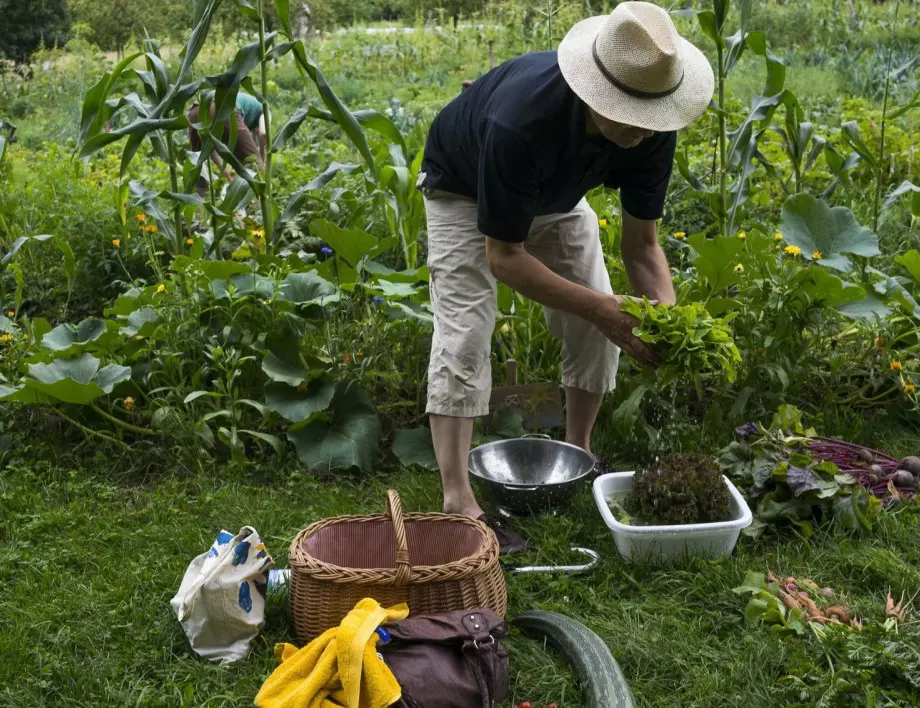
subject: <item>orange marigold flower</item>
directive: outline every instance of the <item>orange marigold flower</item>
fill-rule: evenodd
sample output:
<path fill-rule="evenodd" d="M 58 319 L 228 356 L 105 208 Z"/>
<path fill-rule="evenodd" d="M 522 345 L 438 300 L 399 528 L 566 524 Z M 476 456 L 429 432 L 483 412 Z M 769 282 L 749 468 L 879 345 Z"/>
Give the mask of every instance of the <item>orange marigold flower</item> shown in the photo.
<path fill-rule="evenodd" d="M 903 363 L 899 360 L 892 360 L 890 363 L 890 369 L 895 372 L 899 372 L 903 370 Z"/>

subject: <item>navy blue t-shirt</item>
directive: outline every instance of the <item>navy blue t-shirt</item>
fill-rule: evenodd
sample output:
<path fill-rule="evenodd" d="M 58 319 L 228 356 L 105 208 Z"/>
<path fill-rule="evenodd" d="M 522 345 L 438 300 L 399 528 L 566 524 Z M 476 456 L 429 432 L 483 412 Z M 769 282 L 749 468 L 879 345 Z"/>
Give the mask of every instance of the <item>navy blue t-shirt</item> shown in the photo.
<path fill-rule="evenodd" d="M 661 218 L 676 145 L 676 132 L 658 133 L 627 150 L 602 137 L 586 134 L 584 105 L 567 84 L 560 71 L 555 50 L 523 55 L 504 63 L 473 83 L 438 114 L 429 131 L 421 170 L 426 173 L 424 188 L 441 190 L 473 198 L 478 202 L 478 229 L 487 236 L 507 242 L 525 242 L 534 216 L 571 211 L 588 190 L 600 185 L 620 190 L 622 206 L 633 217 L 650 220 Z"/>

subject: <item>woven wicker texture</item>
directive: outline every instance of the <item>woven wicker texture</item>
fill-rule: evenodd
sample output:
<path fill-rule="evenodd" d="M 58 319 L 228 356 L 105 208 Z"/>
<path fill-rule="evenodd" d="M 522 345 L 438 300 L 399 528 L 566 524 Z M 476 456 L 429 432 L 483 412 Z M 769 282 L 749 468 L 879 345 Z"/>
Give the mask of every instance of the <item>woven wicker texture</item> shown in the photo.
<path fill-rule="evenodd" d="M 438 613 L 489 607 L 503 617 L 507 609 L 507 597 L 497 541 L 493 533 L 481 522 L 462 516 L 437 513 L 404 513 L 397 491 L 389 490 L 386 515 L 334 517 L 316 522 L 299 533 L 291 544 L 291 613 L 299 640 L 305 643 L 338 624 L 361 599 L 371 597 L 385 607 L 406 601 L 412 614 Z"/>

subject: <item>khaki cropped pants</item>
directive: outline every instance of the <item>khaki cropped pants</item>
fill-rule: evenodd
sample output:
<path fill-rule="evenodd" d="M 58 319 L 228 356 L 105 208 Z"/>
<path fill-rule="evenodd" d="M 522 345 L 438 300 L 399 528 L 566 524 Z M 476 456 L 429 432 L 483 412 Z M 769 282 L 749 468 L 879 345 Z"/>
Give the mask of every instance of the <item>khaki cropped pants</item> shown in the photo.
<path fill-rule="evenodd" d="M 478 417 L 488 414 L 491 385 L 490 347 L 497 313 L 497 282 L 488 270 L 485 251 L 486 236 L 477 229 L 477 203 L 470 199 L 441 191 L 426 194 L 431 301 L 434 313 L 434 330 L 428 376 L 427 413 L 454 417 Z M 525 245 L 527 251 L 560 276 L 601 293 L 613 294 L 601 247 L 597 215 L 583 198 L 571 212 L 538 217 L 534 221 Z M 562 385 L 600 394 L 613 390 L 620 350 L 589 322 L 577 316 L 543 307 L 549 331 L 563 342 Z"/>

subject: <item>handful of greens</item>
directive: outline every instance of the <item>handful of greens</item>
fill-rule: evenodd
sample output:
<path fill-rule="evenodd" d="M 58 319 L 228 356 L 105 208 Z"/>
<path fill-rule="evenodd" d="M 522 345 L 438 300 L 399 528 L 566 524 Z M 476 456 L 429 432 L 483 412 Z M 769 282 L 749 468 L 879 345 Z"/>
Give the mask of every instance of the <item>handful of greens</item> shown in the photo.
<path fill-rule="evenodd" d="M 621 310 L 637 318 L 640 324 L 632 332 L 644 342 L 651 345 L 662 356 L 662 363 L 658 371 L 659 378 L 664 381 L 670 381 L 681 376 L 717 371 L 723 372 L 729 382 L 736 379 L 736 364 L 741 361 L 741 356 L 733 340 L 731 330 L 728 325 L 735 313 L 723 318 L 713 318 L 701 303 L 693 303 L 686 305 L 652 305 L 646 297 L 642 301 L 626 299 L 621 303 Z"/>

